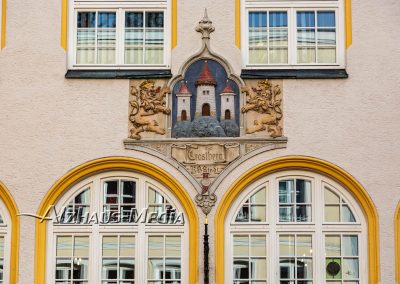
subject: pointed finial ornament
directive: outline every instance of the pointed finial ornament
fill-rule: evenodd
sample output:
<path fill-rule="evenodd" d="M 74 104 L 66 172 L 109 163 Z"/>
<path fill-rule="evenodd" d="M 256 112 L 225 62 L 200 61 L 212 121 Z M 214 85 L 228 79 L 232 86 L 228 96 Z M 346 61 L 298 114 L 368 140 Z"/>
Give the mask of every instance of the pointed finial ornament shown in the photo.
<path fill-rule="evenodd" d="M 203 18 L 199 23 L 196 28 L 196 31 L 201 33 L 202 35 L 202 39 L 208 39 L 210 38 L 210 34 L 215 30 L 214 25 L 213 27 L 212 22 L 208 17 L 207 8 L 205 8 L 205 10 Z"/>

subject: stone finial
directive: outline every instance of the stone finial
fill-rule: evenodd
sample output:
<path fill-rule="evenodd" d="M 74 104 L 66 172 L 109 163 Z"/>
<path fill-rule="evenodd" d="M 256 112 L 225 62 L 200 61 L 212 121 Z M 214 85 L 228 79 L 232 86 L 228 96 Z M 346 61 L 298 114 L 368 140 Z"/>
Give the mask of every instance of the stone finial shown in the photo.
<path fill-rule="evenodd" d="M 202 39 L 208 39 L 210 38 L 210 34 L 215 30 L 214 26 L 212 25 L 212 21 L 208 18 L 207 9 L 205 9 L 204 15 L 202 20 L 201 20 L 196 28 L 196 31 L 201 33 L 202 35 Z"/>

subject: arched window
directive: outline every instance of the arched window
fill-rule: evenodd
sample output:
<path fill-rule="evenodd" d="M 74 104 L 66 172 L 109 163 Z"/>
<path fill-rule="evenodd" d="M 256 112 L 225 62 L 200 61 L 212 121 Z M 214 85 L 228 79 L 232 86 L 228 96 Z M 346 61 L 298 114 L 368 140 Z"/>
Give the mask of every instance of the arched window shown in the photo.
<path fill-rule="evenodd" d="M 93 283 L 105 284 L 172 283 L 189 283 L 189 261 L 188 254 L 184 252 L 189 250 L 188 237 L 188 225 L 185 221 L 187 217 L 180 203 L 171 192 L 160 183 L 142 174 L 122 171 L 114 171 L 94 175 L 77 183 L 62 196 L 56 204 L 53 216 L 54 222 L 48 222 L 47 239 L 49 256 L 47 260 L 47 283 L 80 283 L 84 284 Z"/>
<path fill-rule="evenodd" d="M 210 116 L 210 105 L 208 103 L 204 103 L 206 104 L 203 104 L 202 109 L 202 116 Z"/>
<path fill-rule="evenodd" d="M 350 193 L 338 183 L 320 174 L 300 170 L 298 171 L 284 171 L 271 174 L 248 185 L 238 196 L 229 209 L 225 223 L 225 283 L 242 283 L 319 284 L 343 284 L 348 283 L 357 284 L 368 283 L 368 275 L 361 272 L 367 270 L 367 225 L 361 209 Z"/>

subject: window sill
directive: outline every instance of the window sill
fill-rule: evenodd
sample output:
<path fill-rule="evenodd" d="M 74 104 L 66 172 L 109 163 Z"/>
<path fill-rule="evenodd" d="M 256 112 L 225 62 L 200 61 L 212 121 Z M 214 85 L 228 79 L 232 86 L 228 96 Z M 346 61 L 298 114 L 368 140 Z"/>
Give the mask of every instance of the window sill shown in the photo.
<path fill-rule="evenodd" d="M 141 70 L 68 70 L 66 74 L 65 73 L 65 78 L 70 79 L 136 79 L 159 78 L 171 78 L 172 74 L 170 69 L 143 69 Z"/>
<path fill-rule="evenodd" d="M 242 69 L 241 76 L 244 79 L 262 79 L 266 78 L 271 79 L 344 79 L 349 77 L 349 76 L 345 69 Z"/>

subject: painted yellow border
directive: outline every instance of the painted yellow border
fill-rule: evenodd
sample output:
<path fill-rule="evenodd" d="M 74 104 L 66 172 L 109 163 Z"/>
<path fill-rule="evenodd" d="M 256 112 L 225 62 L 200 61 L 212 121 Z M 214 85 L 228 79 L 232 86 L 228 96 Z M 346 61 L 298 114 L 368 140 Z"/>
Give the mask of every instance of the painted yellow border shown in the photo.
<path fill-rule="evenodd" d="M 68 21 L 68 0 L 61 0 L 61 38 L 60 43 L 62 48 L 66 51 L 68 47 L 67 48 L 67 43 Z M 172 16 L 171 23 L 171 47 L 172 49 L 176 47 L 177 45 L 177 0 L 172 0 L 171 6 L 171 18 Z M 7 0 L 3 0 L 3 8 L 5 5 L 5 1 Z M 4 8 L 3 13 L 5 14 L 5 10 Z M 5 19 L 5 15 L 2 16 L 4 16 L 3 18 Z M 3 20 L 5 26 L 5 20 L 4 21 Z"/>
<path fill-rule="evenodd" d="M 0 181 L 0 198 L 4 203 L 9 213 L 11 220 L 11 232 L 10 269 L 10 274 L 9 276 L 10 280 L 10 284 L 18 284 L 18 274 L 19 252 L 19 212 L 17 208 L 16 204 L 10 193 L 3 183 Z"/>
<path fill-rule="evenodd" d="M 184 208 L 188 217 L 189 225 L 189 283 L 194 284 L 198 283 L 198 261 L 199 223 L 196 208 L 188 194 L 179 182 L 165 171 L 154 165 L 140 160 L 124 157 L 108 157 L 90 161 L 77 167 L 68 172 L 53 185 L 44 198 L 36 214 L 42 216 L 46 214 L 46 210 L 60 198 L 72 185 L 86 177 L 103 171 L 116 170 L 126 170 L 138 172 L 149 176 L 161 182 L 174 193 Z M 36 223 L 35 263 L 35 284 L 44 284 L 46 276 L 46 222 L 42 222 L 38 219 Z"/>
<path fill-rule="evenodd" d="M 2 50 L 5 46 L 6 40 L 6 0 L 2 0 L 2 8 L 1 10 L 2 14 L 1 31 L 1 48 Z"/>
<path fill-rule="evenodd" d="M 395 259 L 396 283 L 400 283 L 400 202 L 397 207 L 395 212 L 394 225 L 395 233 L 394 231 L 395 249 Z"/>
<path fill-rule="evenodd" d="M 378 284 L 380 276 L 378 226 L 378 217 L 376 209 L 366 190 L 362 186 L 356 179 L 339 167 L 325 161 L 316 158 L 300 156 L 289 156 L 271 160 L 258 165 L 245 173 L 234 182 L 224 195 L 216 212 L 215 220 L 215 244 L 216 284 L 224 284 L 224 243 L 225 239 L 224 230 L 226 217 L 231 205 L 235 200 L 244 188 L 260 177 L 282 170 L 297 169 L 302 169 L 316 172 L 330 177 L 340 183 L 351 192 L 363 209 L 368 227 L 368 246 L 369 284 Z"/>
<path fill-rule="evenodd" d="M 346 42 L 346 48 L 349 48 L 352 44 L 352 11 L 351 0 L 345 0 L 345 20 Z M 241 23 L 240 19 L 241 15 L 240 7 L 241 3 L 241 0 L 235 0 L 235 44 L 237 48 L 241 48 Z"/>

